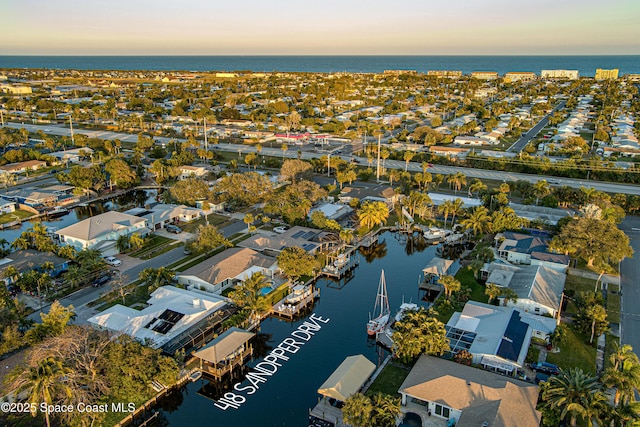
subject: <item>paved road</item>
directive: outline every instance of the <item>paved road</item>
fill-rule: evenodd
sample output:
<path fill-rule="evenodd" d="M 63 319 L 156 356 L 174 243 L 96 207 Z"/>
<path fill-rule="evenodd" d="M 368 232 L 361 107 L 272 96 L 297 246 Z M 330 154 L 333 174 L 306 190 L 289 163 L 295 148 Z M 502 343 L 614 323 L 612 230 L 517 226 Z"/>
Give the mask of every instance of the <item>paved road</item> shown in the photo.
<path fill-rule="evenodd" d="M 640 356 L 640 281 L 637 279 L 640 278 L 640 217 L 627 217 L 622 223 L 620 227 L 629 237 L 632 248 L 633 247 L 635 254 L 633 258 L 626 259 L 620 264 L 621 276 L 621 290 L 622 294 L 621 309 L 621 342 L 624 344 L 630 344 L 634 349 L 636 354 Z"/>
<path fill-rule="evenodd" d="M 542 118 L 539 122 L 510 147 L 506 151 L 513 152 L 521 152 L 526 146 L 547 124 L 551 115 L 556 111 L 565 107 L 566 101 L 562 101 L 549 113 Z"/>
<path fill-rule="evenodd" d="M 432 173 L 448 175 L 461 172 L 470 178 L 489 179 L 501 181 L 511 181 L 524 180 L 534 183 L 540 180 L 542 176 L 529 174 L 450 166 L 436 165 L 428 170 Z M 547 178 L 553 186 L 567 186 L 575 188 L 583 187 L 591 187 L 604 192 L 640 195 L 640 186 L 627 184 L 621 184 L 588 180 L 563 178 L 561 179 Z M 134 142 L 138 137 L 134 135 L 105 131 L 97 131 L 80 129 L 75 132 L 107 139 L 113 139 L 118 138 L 122 140 L 129 138 Z M 237 152 L 240 159 L 248 153 L 256 151 L 255 147 L 246 145 L 230 144 L 218 144 L 217 149 L 224 151 Z M 9 123 L 8 126 L 17 128 L 24 127 L 33 132 L 46 128 L 52 130 L 48 133 L 57 134 L 69 134 L 69 129 L 62 127 L 35 125 L 24 125 L 17 123 Z M 262 147 L 262 154 L 270 156 L 283 156 L 282 150 L 278 147 Z M 403 170 L 406 162 L 397 160 L 386 160 L 386 167 Z M 300 156 L 304 159 L 318 158 L 326 154 L 308 151 L 301 151 Z M 288 158 L 298 158 L 297 146 L 293 146 L 283 155 Z M 421 164 L 410 161 L 408 170 L 415 172 L 422 170 Z M 355 157 L 361 165 L 367 165 L 367 159 L 363 157 Z M 155 138 L 168 142 L 170 138 Z"/>

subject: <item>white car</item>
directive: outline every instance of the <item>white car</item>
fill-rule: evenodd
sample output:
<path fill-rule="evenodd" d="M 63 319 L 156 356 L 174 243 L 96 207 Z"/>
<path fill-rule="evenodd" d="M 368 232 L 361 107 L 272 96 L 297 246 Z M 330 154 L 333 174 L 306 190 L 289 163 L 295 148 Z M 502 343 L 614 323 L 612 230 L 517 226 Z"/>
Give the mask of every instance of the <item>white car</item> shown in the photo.
<path fill-rule="evenodd" d="M 118 259 L 114 257 L 110 256 L 104 258 L 106 263 L 112 266 L 117 266 L 121 265 L 121 261 Z"/>
<path fill-rule="evenodd" d="M 274 227 L 273 231 L 279 234 L 281 234 L 285 233 L 288 229 L 288 227 L 284 226 Z"/>

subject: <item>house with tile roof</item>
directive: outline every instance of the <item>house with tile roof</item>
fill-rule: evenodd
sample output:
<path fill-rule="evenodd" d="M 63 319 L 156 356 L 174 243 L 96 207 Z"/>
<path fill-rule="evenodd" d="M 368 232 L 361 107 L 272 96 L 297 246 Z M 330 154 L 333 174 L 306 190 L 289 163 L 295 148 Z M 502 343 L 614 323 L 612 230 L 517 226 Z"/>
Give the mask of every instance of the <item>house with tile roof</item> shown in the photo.
<path fill-rule="evenodd" d="M 421 355 L 399 389 L 401 396 L 401 411 L 406 414 L 416 414 L 421 420 L 423 425 L 434 425 L 427 422 L 432 418 L 438 418 L 458 427 L 472 427 L 489 426 L 493 427 L 530 426 L 539 426 L 541 421 L 541 413 L 536 410 L 539 392 L 538 387 L 533 384 L 431 356 Z"/>
<path fill-rule="evenodd" d="M 546 237 L 524 234 L 507 231 L 495 235 L 495 245 L 499 258 L 504 259 L 513 264 L 537 265 L 541 265 L 564 272 L 569 265 L 571 258 L 567 255 L 554 253 L 549 250 L 550 239 Z"/>
<path fill-rule="evenodd" d="M 127 236 L 137 232 L 141 235 L 145 235 L 150 232 L 147 221 L 144 218 L 115 211 L 112 211 L 91 217 L 57 231 L 56 234 L 62 243 L 73 247 L 79 251 L 85 249 L 96 249 L 103 253 L 104 256 L 118 254 L 116 243 L 120 236 Z"/>

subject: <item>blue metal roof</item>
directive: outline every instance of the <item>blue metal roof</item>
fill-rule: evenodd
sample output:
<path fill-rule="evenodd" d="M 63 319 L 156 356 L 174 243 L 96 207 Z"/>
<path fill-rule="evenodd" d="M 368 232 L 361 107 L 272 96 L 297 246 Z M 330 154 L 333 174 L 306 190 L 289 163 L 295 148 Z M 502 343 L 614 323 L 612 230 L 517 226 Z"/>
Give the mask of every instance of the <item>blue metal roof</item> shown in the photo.
<path fill-rule="evenodd" d="M 519 312 L 514 309 L 498 349 L 497 355 L 505 359 L 517 362 L 529 325 L 521 320 Z"/>

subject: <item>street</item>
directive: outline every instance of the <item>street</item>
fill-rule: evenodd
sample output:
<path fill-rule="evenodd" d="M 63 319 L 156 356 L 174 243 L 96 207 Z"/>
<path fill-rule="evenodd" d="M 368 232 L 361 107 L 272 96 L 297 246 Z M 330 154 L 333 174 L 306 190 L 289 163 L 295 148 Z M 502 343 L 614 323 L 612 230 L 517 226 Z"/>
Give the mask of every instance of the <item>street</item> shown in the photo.
<path fill-rule="evenodd" d="M 628 216 L 622 223 L 620 227 L 629 237 L 631 245 L 634 251 L 634 257 L 625 259 L 620 265 L 621 281 L 621 343 L 631 345 L 634 349 L 635 353 L 640 356 L 640 282 L 638 279 L 640 276 L 640 218 Z"/>
<path fill-rule="evenodd" d="M 552 110 L 546 115 L 532 128 L 510 147 L 506 150 L 509 152 L 521 152 L 529 143 L 547 124 L 551 115 L 558 110 L 563 109 L 567 101 L 562 101 Z"/>

